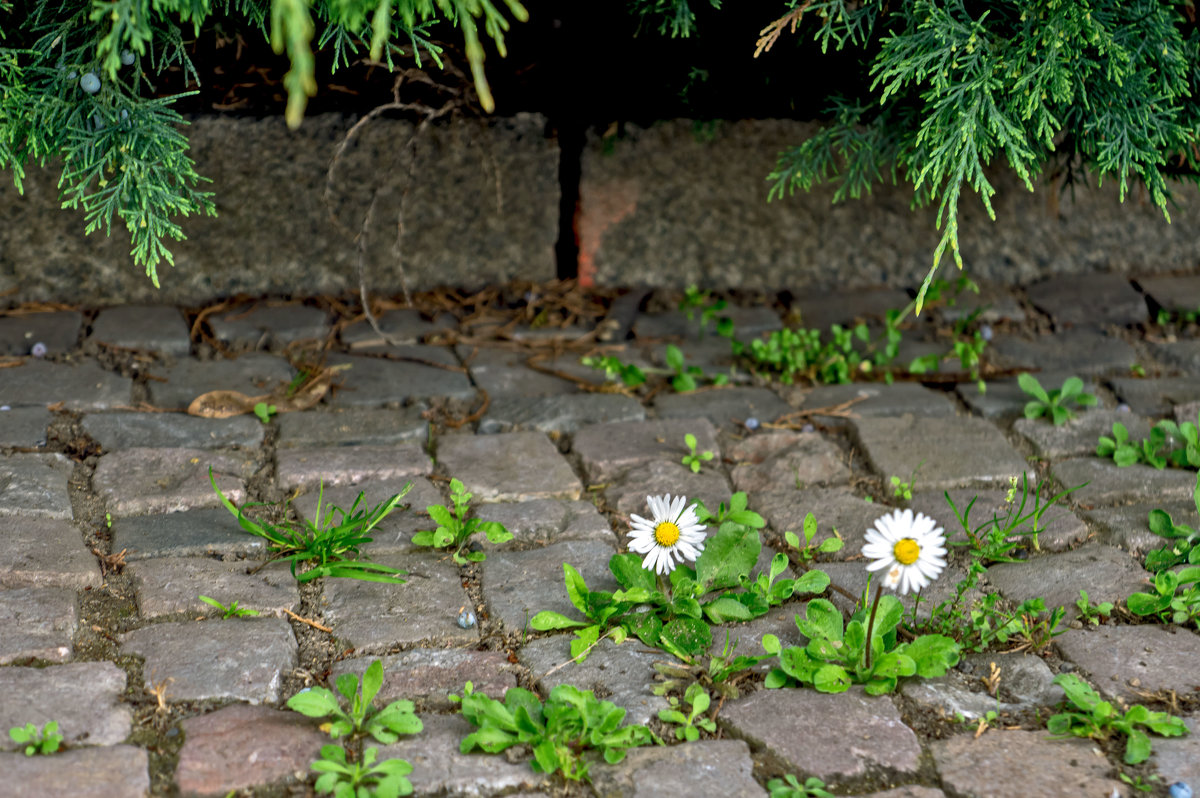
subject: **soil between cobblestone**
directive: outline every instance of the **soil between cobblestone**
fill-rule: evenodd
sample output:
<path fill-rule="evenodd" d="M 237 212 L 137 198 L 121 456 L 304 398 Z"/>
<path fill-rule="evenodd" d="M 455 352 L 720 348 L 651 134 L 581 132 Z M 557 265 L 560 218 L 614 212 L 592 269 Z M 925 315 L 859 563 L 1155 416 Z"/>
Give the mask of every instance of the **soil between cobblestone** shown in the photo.
<path fill-rule="evenodd" d="M 111 661 L 126 673 L 127 683 L 121 701 L 133 711 L 133 730 L 126 742 L 148 752 L 151 795 L 178 795 L 176 773 L 186 740 L 180 726 L 184 719 L 208 715 L 232 702 L 228 700 L 179 700 L 172 698 L 170 675 L 147 672 L 142 657 L 121 655 L 122 636 L 137 629 L 152 629 L 162 624 L 194 623 L 200 616 L 184 612 L 149 618 L 139 613 L 138 588 L 124 568 L 121 553 L 113 550 L 107 504 L 92 486 L 92 476 L 100 459 L 109 454 L 84 432 L 82 420 L 92 410 L 54 412 L 41 452 L 59 452 L 71 458 L 73 465 L 67 484 L 72 520 L 86 547 L 94 552 L 106 571 L 102 586 L 79 590 L 79 620 L 71 642 L 72 662 Z M 880 790 L 900 784 L 922 785 L 943 789 L 947 795 L 967 794 L 964 788 L 945 781 L 947 772 L 933 754 L 932 741 L 957 739 L 975 732 L 977 721 L 955 719 L 945 699 L 918 698 L 902 691 L 895 699 L 899 722 L 919 739 L 922 750 L 916 762 L 896 771 L 887 764 L 855 774 L 829 772 L 827 780 L 840 795 Z M 537 456 L 544 460 L 557 453 L 583 485 L 583 499 L 593 501 L 612 532 L 612 544 L 619 544 L 627 524 L 626 512 L 618 512 L 618 502 L 625 493 L 636 492 L 639 486 L 622 481 L 644 479 L 644 473 L 624 459 L 577 449 L 570 415 L 554 410 L 556 423 L 568 426 L 543 432 L 553 445 Z M 562 635 L 532 633 L 527 629 L 515 629 L 494 617 L 495 597 L 490 594 L 484 568 L 469 566 L 458 570 L 464 603 L 474 608 L 480 626 L 462 649 L 498 652 L 509 658 L 518 685 L 531 689 L 543 686 L 544 674 L 521 664 L 520 651 L 533 642 L 550 650 L 566 641 Z M 817 416 L 810 418 L 814 435 L 841 453 L 839 471 L 829 464 L 829 486 L 849 488 L 853 495 L 874 497 L 882 514 L 893 500 L 887 474 L 872 467 L 871 442 L 858 439 L 840 419 Z M 329 684 L 335 663 L 347 660 L 370 660 L 337 640 L 336 622 L 333 636 L 298 620 L 286 619 L 297 646 L 294 665 L 280 670 L 278 688 L 280 700 L 314 684 Z M 425 397 L 423 391 L 395 384 L 392 397 L 378 396 L 380 408 L 407 406 L 426 413 L 433 427 L 426 450 L 436 458 L 438 441 L 447 436 L 476 435 L 477 418 L 464 420 L 464 416 L 480 406 L 479 400 L 464 400 L 452 384 L 446 397 Z M 146 352 L 154 346 L 149 340 L 144 348 L 122 350 L 89 337 L 83 344 L 61 358 L 97 361 L 108 370 L 132 378 L 128 407 L 151 396 L 145 389 L 155 367 L 171 361 Z M 716 435 L 712 443 L 724 457 L 718 457 L 716 474 L 728 475 L 741 461 L 728 455 L 750 434 L 729 416 L 737 405 L 736 390 L 695 393 L 696 416 L 688 426 L 695 431 L 712 422 Z M 292 497 L 280 486 L 275 469 L 281 424 L 270 423 L 262 443 L 252 450 L 253 468 L 245 481 L 246 501 L 268 503 L 251 511 L 281 521 L 283 511 L 280 503 Z M 719 736 L 746 739 L 753 775 L 759 785 L 782 773 L 788 758 L 785 750 L 734 723 L 723 725 Z M 1052 464 L 1061 457 L 1034 458 L 1035 446 L 1041 445 L 1006 422 L 993 422 L 1002 442 L 1015 457 L 1030 462 L 1030 470 L 1040 478 L 1049 478 Z M 1136 768 L 1122 765 L 1120 741 L 1094 745 L 1104 756 L 1105 764 L 1100 776 L 1106 789 L 1128 790 L 1114 779 L 1117 772 L 1148 778 L 1155 774 L 1154 760 Z M 1017 704 L 1002 711 L 994 725 L 1044 734 L 1045 705 Z M 987 696 L 981 673 L 964 665 L 936 684 L 943 696 Z M 1032 306 L 1024 293 L 1011 294 L 1029 313 L 1021 326 L 997 323 L 997 329 L 1009 332 L 1020 331 L 1031 336 L 1054 329 L 1054 320 Z M 1164 701 L 1175 700 L 1174 710 L 1190 715 L 1200 708 L 1196 685 L 1180 683 L 1174 696 L 1163 693 L 1142 698 L 1154 708 L 1166 708 Z M 322 621 L 325 605 L 325 588 L 319 580 L 301 586 L 297 616 Z M 1099 661 L 1064 659 L 1059 647 L 1052 647 L 1042 654 L 1050 673 L 1077 669 L 1099 680 Z M 1145 329 L 1136 327 L 1108 329 L 1143 354 L 1145 364 L 1163 375 L 1172 374 L 1170 364 L 1156 365 L 1143 344 Z M 1119 489 L 1105 500 L 1108 508 L 1155 500 L 1154 479 L 1147 486 Z M 288 781 L 257 785 L 239 793 L 259 795 L 309 795 L 309 782 Z M 949 382 L 926 385 L 931 403 L 947 396 L 960 416 L 971 415 L 971 406 L 958 397 Z M 806 722 L 805 734 L 853 734 L 853 730 L 837 727 L 837 717 L 823 718 L 791 718 L 789 722 Z M 542 793 L 572 796 L 594 794 L 586 785 L 548 783 L 535 778 L 531 783 Z M 601 794 L 629 794 L 624 777 L 607 773 L 596 781 Z M 1103 404 L 1116 404 L 1112 383 L 1103 381 L 1122 375 L 1100 368 L 1099 389 Z M 795 476 L 780 472 L 769 487 L 777 491 L 809 490 L 812 486 L 795 484 Z M 522 374 L 535 374 L 519 363 L 508 366 L 516 378 L 499 382 L 519 392 L 514 396 L 521 401 Z M 509 794 L 513 783 L 498 780 L 489 788 L 485 779 L 472 789 L 483 795 Z M 482 446 L 480 458 L 504 456 L 502 441 L 526 438 L 498 435 L 482 442 L 502 444 L 498 447 Z M 538 589 L 562 591 L 561 573 L 545 575 L 547 587 L 532 584 L 525 586 L 531 596 L 539 596 Z M 431 794 L 459 794 L 467 787 L 453 785 L 451 773 L 444 781 L 428 785 Z M 468 487 L 478 492 L 494 491 L 505 486 L 488 484 L 487 469 L 481 469 Z M 1088 537 L 1098 545 L 1115 545 L 1121 539 L 1090 525 Z M 793 407 L 805 407 L 803 391 L 776 388 L 778 395 Z M 428 645 L 445 645 L 434 638 L 427 641 L 386 646 L 386 653 L 417 650 Z M 225 356 L 206 344 L 193 342 L 193 359 L 206 360 Z M 454 475 L 439 460 L 431 477 L 446 496 L 446 481 Z M 656 293 L 642 309 L 645 316 L 653 308 L 671 309 L 672 300 Z M 764 545 L 781 548 L 783 529 L 764 529 Z M 741 702 L 749 702 L 759 688 L 761 676 L 745 682 Z M 1116 631 L 1142 621 L 1125 613 L 1116 614 Z M 244 556 L 216 551 L 211 555 L 227 562 L 244 562 Z M 601 696 L 618 695 L 612 688 L 628 686 L 596 683 Z M 595 486 L 583 478 L 587 473 L 604 474 L 607 482 Z M 667 739 L 673 738 L 672 729 L 653 719 L 652 726 Z M 97 313 L 87 313 L 82 335 L 90 335 Z M 438 607 L 450 624 L 460 607 Z M 636 641 L 626 642 L 622 657 L 643 649 Z M 529 552 L 539 548 L 536 542 L 525 542 L 511 550 Z M 561 473 L 547 490 L 562 492 L 564 484 Z M 0 526 L 21 517 L 5 513 L 0 506 Z M 731 755 L 737 760 L 737 749 L 722 749 L 718 760 Z M 954 456 L 953 440 L 940 451 L 943 456 Z M 489 558 L 504 559 L 504 552 L 489 547 Z M 675 492 L 688 482 L 682 470 L 675 485 Z M 1023 552 L 1022 556 L 1053 557 L 1052 553 Z M 1081 512 L 1091 509 L 1091 505 L 1075 504 L 1070 510 Z M 943 511 L 939 522 L 948 526 L 954 520 Z M 668 329 L 674 320 L 657 320 L 656 326 Z M 648 421 L 639 429 L 648 430 L 663 422 Z M 823 523 L 821 507 L 815 505 L 811 509 Z M 792 603 L 786 610 L 802 611 L 801 603 Z M 570 669 L 555 674 L 568 682 Z M 352 388 L 354 372 L 352 368 L 345 380 Z M 840 553 L 839 559 L 853 558 L 854 551 Z M 654 766 L 657 771 L 673 760 L 669 758 Z M 822 484 L 822 477 L 815 472 L 809 479 Z M 528 489 L 539 496 L 535 478 Z M 742 765 L 728 765 L 730 777 Z M 1042 774 L 1042 778 L 1054 779 L 1053 769 Z M 1178 629 L 1175 634 L 1194 635 L 1188 629 Z M 654 405 L 647 402 L 648 413 L 653 420 Z M 1169 652 L 1155 651 L 1155 657 L 1169 657 Z M 912 471 L 919 487 L 920 468 Z M 984 734 L 1004 734 L 995 727 Z M 206 612 L 206 623 L 218 623 Z M 330 412 L 322 408 L 305 413 Z M 985 590 L 994 590 L 984 578 Z M 27 664 L 29 660 L 16 660 L 16 665 Z M 772 480 L 768 471 L 760 479 Z M 690 337 L 680 344 L 686 350 Z M 267 567 L 285 569 L 282 563 Z M 754 440 L 764 440 L 762 430 Z M 969 757 L 969 744 L 962 755 Z M 706 403 L 706 393 L 714 399 Z M 659 651 L 657 658 L 668 659 Z M 407 512 L 420 513 L 420 507 Z M 1114 679 L 1129 677 L 1113 674 Z"/>

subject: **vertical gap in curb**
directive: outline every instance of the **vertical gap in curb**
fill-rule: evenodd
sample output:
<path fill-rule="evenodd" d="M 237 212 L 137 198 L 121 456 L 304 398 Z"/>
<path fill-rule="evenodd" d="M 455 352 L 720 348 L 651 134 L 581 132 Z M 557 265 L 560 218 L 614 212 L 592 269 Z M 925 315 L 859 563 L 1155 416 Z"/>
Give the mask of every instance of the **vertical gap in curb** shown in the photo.
<path fill-rule="evenodd" d="M 558 175 L 560 191 L 558 237 L 555 249 L 558 279 L 576 279 L 579 275 L 579 244 L 576 226 L 581 177 L 581 162 L 585 139 L 585 126 L 576 119 L 558 120 L 556 127 L 560 156 Z"/>

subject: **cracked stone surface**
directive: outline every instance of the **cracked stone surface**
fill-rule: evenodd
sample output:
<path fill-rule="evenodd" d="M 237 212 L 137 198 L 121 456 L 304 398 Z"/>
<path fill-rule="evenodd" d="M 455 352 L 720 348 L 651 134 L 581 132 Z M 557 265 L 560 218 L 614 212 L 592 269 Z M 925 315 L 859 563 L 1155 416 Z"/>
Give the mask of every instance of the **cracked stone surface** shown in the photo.
<path fill-rule="evenodd" d="M 419 443 L 409 441 L 391 446 L 329 447 L 280 450 L 278 454 L 277 478 L 282 485 L 290 489 L 301 487 L 356 485 L 378 480 L 397 480 L 430 474 L 432 470 L 432 462 Z"/>
<path fill-rule="evenodd" d="M 700 472 L 696 473 L 676 462 L 655 461 L 630 468 L 606 487 L 604 493 L 610 503 L 616 507 L 618 513 L 625 515 L 632 513 L 647 516 L 649 509 L 646 502 L 647 496 L 667 494 L 687 496 L 690 502 L 701 501 L 711 510 L 715 511 L 721 501 L 728 504 L 732 490 L 727 477 L 722 473 L 710 468 L 702 468 Z"/>
<path fill-rule="evenodd" d="M 479 426 L 479 432 L 488 434 L 518 431 L 532 431 L 555 434 L 571 434 L 585 425 L 625 421 L 644 421 L 645 411 L 641 404 L 631 397 L 615 394 L 584 393 L 567 395 L 530 397 L 502 395 L 492 400 Z"/>
<path fill-rule="evenodd" d="M 768 793 L 752 778 L 753 762 L 748 745 L 740 740 L 706 740 L 665 748 L 641 748 L 631 750 L 620 765 L 594 768 L 593 779 L 602 795 L 638 798 L 684 793 L 695 798 L 758 798 Z"/>
<path fill-rule="evenodd" d="M 330 404 L 337 408 L 364 407 L 378 407 L 394 403 L 427 401 L 433 399 L 468 401 L 475 396 L 475 388 L 451 351 L 443 347 L 425 346 L 389 348 L 389 354 L 399 359 L 386 359 L 353 355 L 331 355 L 327 360 L 327 366 L 349 366 L 344 372 L 344 385 L 335 392 Z"/>
<path fill-rule="evenodd" d="M 280 432 L 277 446 L 281 448 L 339 446 L 389 446 L 412 440 L 424 447 L 428 439 L 429 422 L 422 417 L 420 409 L 414 407 L 394 410 L 384 410 L 368 408 L 347 408 L 317 413 L 286 413 L 277 417 Z"/>
<path fill-rule="evenodd" d="M 616 553 L 613 543 L 585 540 L 564 542 L 528 551 L 503 551 L 490 553 L 482 566 L 483 597 L 488 612 L 492 618 L 501 622 L 509 632 L 519 632 L 526 628 L 527 620 L 544 609 L 573 617 L 579 616 L 568 598 L 564 587 L 563 564 L 570 563 L 585 580 L 591 590 L 615 590 L 618 586 L 608 567 L 609 558 Z"/>
<path fill-rule="evenodd" d="M 509 543 L 493 544 L 483 538 L 477 542 L 483 550 L 527 548 L 571 540 L 594 540 L 612 545 L 613 535 L 607 521 L 591 503 L 584 501 L 571 501 L 556 499 L 541 499 L 524 502 L 483 504 L 478 507 L 475 515 L 482 520 L 501 523 L 514 537 Z"/>
<path fill-rule="evenodd" d="M 62 454 L 29 454 L 14 454 L 0 461 L 0 488 L 4 498 L 0 506 L 0 517 L 9 516 L 61 519 L 71 519 L 72 511 L 67 489 L 69 479 L 73 469 L 71 462 Z"/>
<path fill-rule="evenodd" d="M 956 407 L 945 393 L 931 390 L 915 383 L 899 382 L 891 385 L 884 383 L 870 383 L 818 386 L 807 389 L 800 389 L 795 392 L 800 410 L 814 410 L 820 408 L 832 408 L 852 400 L 853 404 L 848 407 L 849 412 L 861 417 L 889 417 L 907 414 L 940 418 L 956 416 Z M 814 417 L 823 423 L 838 425 L 844 424 L 845 420 L 832 416 L 818 415 Z"/>
<path fill-rule="evenodd" d="M 450 436 L 442 440 L 438 448 L 439 465 L 447 474 L 459 479 L 474 496 L 474 501 L 487 502 L 559 498 L 575 500 L 580 498 L 582 485 L 567 461 L 544 434 L 535 432 L 516 432 L 484 436 Z M 542 464 L 536 469 L 527 468 L 530 461 Z"/>
<path fill-rule="evenodd" d="M 1077 277 L 1057 276 L 1034 284 L 1027 289 L 1028 296 L 1034 305 L 1051 316 L 1057 325 L 1076 326 L 1113 324 L 1122 326 L 1147 321 L 1148 313 L 1145 298 L 1130 283 L 1126 276 L 1115 274 L 1092 274 L 1087 281 L 1080 281 Z"/>
<path fill-rule="evenodd" d="M 1063 488 L 1082 486 L 1071 494 L 1070 501 L 1082 505 L 1107 505 L 1158 500 L 1181 500 L 1191 496 L 1195 486 L 1195 477 L 1193 472 L 1176 469 L 1157 470 L 1151 466 L 1139 464 L 1119 468 L 1113 461 L 1091 457 L 1063 460 L 1052 465 L 1050 473 Z"/>
<path fill-rule="evenodd" d="M 603 483 L 634 466 L 662 459 L 677 460 L 689 452 L 683 439 L 688 432 L 696 436 L 698 452 L 712 451 L 720 458 L 720 451 L 716 438 L 716 430 L 708 420 L 649 420 L 642 422 L 630 422 L 583 427 L 574 437 L 572 450 L 581 457 L 585 477 L 592 484 Z"/>
<path fill-rule="evenodd" d="M 175 556 L 194 557 L 220 555 L 263 556 L 267 548 L 265 540 L 242 529 L 235 517 L 224 506 L 174 513 L 114 518 L 111 527 L 113 551 L 126 551 L 125 560 L 129 562 L 150 558 Z"/>
<path fill-rule="evenodd" d="M 220 499 L 213 490 L 209 477 L 209 468 L 213 471 L 217 487 L 232 502 L 239 505 L 245 497 L 245 480 L 253 472 L 253 461 L 242 456 L 192 449 L 166 448 L 136 448 L 109 453 L 100 458 L 93 476 L 93 488 L 104 500 L 109 512 L 115 516 L 178 512 L 195 508 L 220 506 Z"/>
<path fill-rule="evenodd" d="M 78 601 L 74 590 L 60 587 L 27 587 L 0 591 L 0 627 L 6 630 L 0 641 L 0 665 L 30 659 L 52 662 L 64 662 L 72 658 L 74 637 L 78 623 Z"/>
<path fill-rule="evenodd" d="M 1003 563 L 990 566 L 987 570 L 987 580 L 1007 598 L 1017 603 L 1029 598 L 1043 597 L 1049 610 L 1061 605 L 1073 611 L 1080 589 L 1088 591 L 1089 599 L 1094 605 L 1107 601 L 1118 604 L 1134 592 L 1141 590 L 1150 576 L 1133 557 L 1112 547 L 1091 542 L 1071 551 L 1034 557 L 1019 563 Z"/>
<path fill-rule="evenodd" d="M 754 436 L 727 450 L 726 457 L 738 463 L 731 469 L 731 478 L 735 489 L 751 494 L 775 488 L 837 482 L 843 482 L 849 478 L 850 471 L 843 461 L 843 454 L 839 448 L 817 433 L 782 431 Z"/>
<path fill-rule="evenodd" d="M 83 428 L 105 451 L 146 447 L 153 448 L 176 447 L 196 449 L 208 449 L 232 447 L 254 448 L 260 445 L 264 437 L 265 426 L 254 416 L 241 416 L 225 419 L 208 419 L 185 415 L 126 412 L 103 414 L 90 414 L 84 417 Z"/>
<path fill-rule="evenodd" d="M 37 360 L 27 361 L 18 367 L 6 369 L 4 380 L 0 380 L 0 406 L 22 407 L 31 406 L 48 407 L 62 402 L 65 409 L 76 411 L 102 411 L 130 405 L 132 384 L 130 379 L 102 369 L 95 361 L 88 359 L 70 365 Z"/>
<path fill-rule="evenodd" d="M 1014 425 L 1014 430 L 1030 442 L 1036 454 L 1045 458 L 1056 458 L 1094 455 L 1099 436 L 1113 437 L 1113 423 L 1121 423 L 1126 427 L 1131 441 L 1139 441 L 1150 434 L 1150 421 L 1131 413 L 1097 408 L 1078 411 L 1078 416 L 1057 427 L 1046 419 L 1018 419 Z"/>
<path fill-rule="evenodd" d="M 150 351 L 177 357 L 186 356 L 190 351 L 190 338 L 188 328 L 181 313 L 174 307 L 155 305 L 132 306 L 128 305 L 103 309 L 93 323 L 89 341 L 119 348 Z"/>
<path fill-rule="evenodd" d="M 101 575 L 97 560 L 85 545 L 80 531 L 64 520 L 41 518 L 0 518 L 0 588 L 50 586 L 67 587 L 78 589 L 100 587 Z"/>
<path fill-rule="evenodd" d="M 208 316 L 207 321 L 218 339 L 233 345 L 264 349 L 280 348 L 296 341 L 308 339 L 324 339 L 328 332 L 326 312 L 317 308 L 295 305 L 272 305 L 260 303 L 247 308 L 243 307 L 229 312 Z"/>
<path fill-rule="evenodd" d="M 1123 339 L 1090 329 L 1076 328 L 1030 339 L 999 335 L 988 349 L 996 365 L 1005 368 L 1039 369 L 1045 372 L 1072 372 L 1080 376 L 1108 373 L 1126 373 L 1139 359 L 1136 350 Z M 1039 379 L 1049 391 L 1050 383 L 1039 373 Z M 1055 382 L 1052 387 L 1058 388 L 1062 382 Z"/>

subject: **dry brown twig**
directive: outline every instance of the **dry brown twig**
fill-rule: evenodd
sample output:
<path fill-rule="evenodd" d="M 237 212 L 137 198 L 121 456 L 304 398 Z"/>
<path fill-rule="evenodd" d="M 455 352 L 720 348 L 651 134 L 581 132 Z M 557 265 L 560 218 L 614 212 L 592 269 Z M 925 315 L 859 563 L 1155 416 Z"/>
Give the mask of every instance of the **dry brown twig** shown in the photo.
<path fill-rule="evenodd" d="M 781 36 L 785 27 L 790 26 L 790 33 L 795 34 L 798 25 L 803 15 L 811 3 L 811 0 L 807 0 L 770 24 L 760 31 L 760 37 L 756 43 L 755 58 L 764 52 L 769 51 Z"/>

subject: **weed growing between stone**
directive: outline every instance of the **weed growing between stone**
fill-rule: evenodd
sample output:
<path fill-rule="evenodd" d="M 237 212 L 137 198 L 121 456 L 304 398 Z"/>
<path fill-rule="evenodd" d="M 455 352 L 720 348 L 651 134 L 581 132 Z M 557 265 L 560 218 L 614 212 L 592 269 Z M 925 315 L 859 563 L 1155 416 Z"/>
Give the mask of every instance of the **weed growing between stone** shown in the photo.
<path fill-rule="evenodd" d="M 456 564 L 463 565 L 473 562 L 482 562 L 487 558 L 483 551 L 463 551 L 469 546 L 471 535 L 482 531 L 490 543 L 497 544 L 511 540 L 513 536 L 501 523 L 467 517 L 469 503 L 473 495 L 465 490 L 463 482 L 452 478 L 450 485 L 454 513 L 442 505 L 431 505 L 426 508 L 430 516 L 438 525 L 436 529 L 419 531 L 412 538 L 413 545 L 428 546 L 439 549 L 453 547 L 452 557 Z"/>
<path fill-rule="evenodd" d="M 1147 730 L 1161 736 L 1182 736 L 1188 732 L 1182 720 L 1165 712 L 1151 711 L 1137 703 L 1122 713 L 1110 703 L 1102 700 L 1099 694 L 1074 673 L 1063 673 L 1054 678 L 1054 683 L 1064 688 L 1066 711 L 1049 717 L 1047 728 L 1053 734 L 1063 737 L 1074 736 L 1102 740 L 1118 735 L 1126 737 L 1124 761 L 1129 764 L 1136 764 L 1148 759 L 1152 749 Z"/>
<path fill-rule="evenodd" d="M 27 757 L 37 755 L 46 755 L 55 753 L 59 750 L 63 737 L 58 731 L 58 724 L 55 720 L 45 723 L 40 732 L 33 723 L 28 723 L 23 727 L 14 727 L 9 730 L 9 735 L 16 743 L 25 745 L 24 753 Z"/>
<path fill-rule="evenodd" d="M 240 607 L 237 600 L 232 601 L 230 605 L 226 606 L 216 599 L 199 594 L 198 599 L 203 602 L 216 608 L 221 614 L 222 619 L 238 618 L 239 617 L 257 616 L 261 613 L 252 609 Z"/>
<path fill-rule="evenodd" d="M 1113 422 L 1112 437 L 1103 436 L 1099 438 L 1096 450 L 1097 456 L 1112 460 L 1121 467 L 1142 463 L 1162 470 L 1168 467 L 1200 469 L 1200 413 L 1196 423 L 1186 422 L 1178 424 L 1168 419 L 1161 420 L 1152 427 L 1149 437 L 1136 444 L 1131 442 L 1127 428 L 1119 422 Z"/>
<path fill-rule="evenodd" d="M 1110 602 L 1102 602 L 1096 605 L 1091 604 L 1087 591 L 1081 589 L 1079 596 L 1075 603 L 1078 610 L 1077 619 L 1083 623 L 1095 626 L 1107 621 L 1110 617 L 1115 606 Z"/>
<path fill-rule="evenodd" d="M 373 541 L 367 534 L 393 511 L 412 487 L 411 481 L 398 493 L 371 509 L 362 508 L 364 494 L 360 493 L 349 510 L 330 505 L 322 515 L 323 484 L 320 489 L 315 517 L 317 521 L 286 522 L 283 526 L 249 518 L 222 493 L 210 467 L 209 472 L 211 486 L 223 505 L 246 531 L 267 541 L 272 560 L 289 561 L 292 574 L 300 584 L 322 577 L 340 577 L 397 584 L 402 584 L 405 580 L 398 578 L 406 572 L 366 560 L 350 559 L 359 555 L 359 545 Z M 297 566 L 302 562 L 313 566 L 297 575 Z"/>
<path fill-rule="evenodd" d="M 1060 388 L 1047 391 L 1031 373 L 1021 373 L 1018 378 L 1018 383 L 1021 390 L 1032 398 L 1024 407 L 1024 415 L 1028 420 L 1047 416 L 1056 427 L 1075 417 L 1074 405 L 1085 407 L 1095 406 L 1098 400 L 1094 395 L 1083 391 L 1084 384 L 1080 378 L 1073 376 L 1066 379 Z"/>
<path fill-rule="evenodd" d="M 833 794 L 824 789 L 825 785 L 821 779 L 814 777 L 807 778 L 802 785 L 793 774 L 786 774 L 783 779 L 773 779 L 767 782 L 769 798 L 836 798 Z"/>
<path fill-rule="evenodd" d="M 1154 533 L 1170 541 L 1169 545 L 1147 552 L 1145 563 L 1146 568 L 1153 572 L 1159 572 L 1183 563 L 1200 566 L 1200 531 L 1186 524 L 1176 524 L 1170 514 L 1161 509 L 1154 509 L 1148 514 L 1148 528 Z M 1197 512 L 1200 516 L 1200 473 L 1192 496 Z"/>
<path fill-rule="evenodd" d="M 502 703 L 474 690 L 472 682 L 466 682 L 462 696 L 451 694 L 449 700 L 460 704 L 463 717 L 478 728 L 461 741 L 460 752 L 467 753 L 477 748 L 488 753 L 499 753 L 516 745 L 529 745 L 533 754 L 531 766 L 535 772 L 550 774 L 556 772 L 570 780 L 588 780 L 590 762 L 585 752 L 597 751 L 607 763 L 614 764 L 623 760 L 629 748 L 664 742 L 643 725 L 621 726 L 627 711 L 610 702 L 597 699 L 592 691 L 584 691 L 569 685 L 554 687 L 544 705 L 532 692 L 521 688 L 508 688 Z"/>
<path fill-rule="evenodd" d="M 702 463 L 712 461 L 715 456 L 711 450 L 707 450 L 700 452 L 697 451 L 697 440 L 694 434 L 688 433 L 685 436 L 685 444 L 690 452 L 682 457 L 681 464 L 687 467 L 694 473 L 699 473 L 702 467 Z"/>

